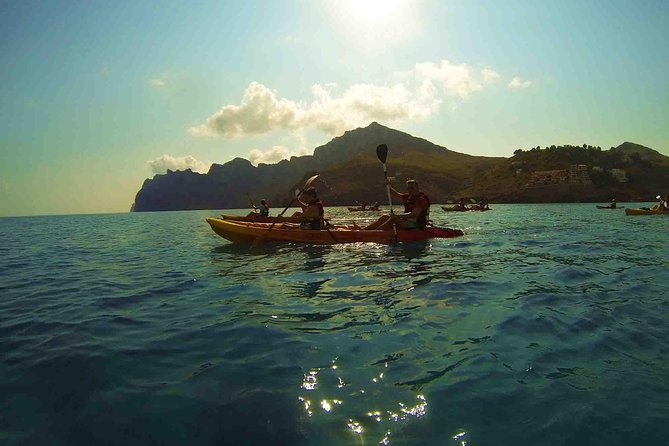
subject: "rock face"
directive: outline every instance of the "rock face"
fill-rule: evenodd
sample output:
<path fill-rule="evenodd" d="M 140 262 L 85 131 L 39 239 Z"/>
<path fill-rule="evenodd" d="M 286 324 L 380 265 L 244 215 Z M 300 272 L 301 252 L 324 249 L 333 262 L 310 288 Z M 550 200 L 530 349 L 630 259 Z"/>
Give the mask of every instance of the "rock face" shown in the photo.
<path fill-rule="evenodd" d="M 474 162 L 494 158 L 476 157 L 455 152 L 427 141 L 373 122 L 369 126 L 349 131 L 314 150 L 314 155 L 295 157 L 272 165 L 262 164 L 255 167 L 247 160 L 238 158 L 224 164 L 213 164 L 207 174 L 199 174 L 190 170 L 165 173 L 146 180 L 136 196 L 132 209 L 137 212 L 146 211 L 239 208 L 249 207 L 247 192 L 256 200 L 267 198 L 274 207 L 287 205 L 295 189 L 300 187 L 308 177 L 318 172 L 321 176 L 315 185 L 328 204 L 344 204 L 356 201 L 381 201 L 385 195 L 385 188 L 378 183 L 383 180 L 381 164 L 376 157 L 375 147 L 384 142 L 390 147 L 390 164 L 413 157 L 434 156 L 444 160 L 470 160 Z M 361 171 L 354 178 L 349 175 L 340 176 L 337 171 L 343 167 Z"/>
<path fill-rule="evenodd" d="M 375 152 L 377 145 L 384 143 L 389 147 L 387 163 L 389 176 L 395 177 L 395 185 L 402 190 L 405 179 L 416 178 L 435 204 L 462 197 L 484 197 L 493 202 L 538 202 L 608 200 L 614 196 L 621 200 L 645 200 L 669 192 L 669 158 L 650 148 L 627 142 L 607 151 L 592 147 L 552 146 L 543 150 L 538 147 L 527 151 L 517 150 L 512 158 L 473 156 L 452 151 L 427 141 L 373 122 L 369 126 L 348 131 L 324 145 L 315 148 L 313 155 L 296 157 L 274 164 L 253 166 L 247 159 L 237 158 L 222 165 L 214 163 L 206 175 L 186 170 L 166 173 L 146 180 L 136 196 L 132 211 L 147 211 L 244 208 L 250 207 L 247 192 L 256 202 L 265 197 L 274 209 L 286 206 L 308 177 L 316 173 L 320 175 L 314 184 L 327 205 L 345 205 L 386 201 L 383 171 Z M 568 168 L 577 164 L 594 181 L 586 187 L 530 187 L 533 172 Z M 615 179 L 625 177 L 625 184 Z"/>

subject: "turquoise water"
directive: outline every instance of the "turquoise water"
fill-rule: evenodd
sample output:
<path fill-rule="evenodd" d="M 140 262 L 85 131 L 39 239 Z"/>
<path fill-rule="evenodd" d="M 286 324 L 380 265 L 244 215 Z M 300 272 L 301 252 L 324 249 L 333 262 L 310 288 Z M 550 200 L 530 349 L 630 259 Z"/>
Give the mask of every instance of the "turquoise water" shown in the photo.
<path fill-rule="evenodd" d="M 431 216 L 436 223 L 465 229 L 465 237 L 392 247 L 376 245 L 236 247 L 214 234 L 203 219 L 218 212 L 206 211 L 16 218 L 0 219 L 0 443 L 8 445 L 507 445 L 660 445 L 669 437 L 669 252 L 666 238 L 669 216 L 625 216 L 623 210 L 596 210 L 593 203 L 568 205 L 496 205 L 487 213 L 444 213 L 435 205 Z M 327 210 L 335 218 L 362 218 L 340 207 Z"/>

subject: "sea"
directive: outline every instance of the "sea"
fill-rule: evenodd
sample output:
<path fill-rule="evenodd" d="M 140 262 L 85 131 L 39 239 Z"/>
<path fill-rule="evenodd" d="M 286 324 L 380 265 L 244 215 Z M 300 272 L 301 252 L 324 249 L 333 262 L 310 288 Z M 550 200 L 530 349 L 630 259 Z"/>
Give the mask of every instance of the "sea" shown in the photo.
<path fill-rule="evenodd" d="M 0 445 L 69 445 L 460 445 L 667 445 L 669 438 L 669 216 L 626 216 L 623 210 L 596 209 L 594 203 L 493 205 L 490 212 L 446 213 L 433 204 L 431 217 L 436 225 L 464 229 L 464 237 L 390 246 L 367 243 L 326 246 L 283 245 L 237 246 L 215 235 L 204 219 L 224 213 L 246 214 L 248 209 L 0 218 Z M 369 221 L 378 214 L 352 212 L 341 206 L 325 209 L 334 222 Z M 619 203 L 629 207 L 649 203 Z"/>

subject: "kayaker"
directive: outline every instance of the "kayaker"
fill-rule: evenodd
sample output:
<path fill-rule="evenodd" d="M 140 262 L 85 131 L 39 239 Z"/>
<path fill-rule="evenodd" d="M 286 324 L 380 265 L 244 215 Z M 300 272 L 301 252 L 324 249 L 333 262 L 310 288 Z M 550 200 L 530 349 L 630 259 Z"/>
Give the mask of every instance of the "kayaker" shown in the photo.
<path fill-rule="evenodd" d="M 407 193 L 400 193 L 387 182 L 390 191 L 394 196 L 403 200 L 405 208 L 403 213 L 387 215 L 381 216 L 377 221 L 372 223 L 363 229 L 391 229 L 393 221 L 398 228 L 409 229 L 425 228 L 429 217 L 430 201 L 426 194 L 420 191 L 418 181 L 411 179 L 406 181 Z"/>
<path fill-rule="evenodd" d="M 614 198 L 613 197 L 612 202 L 609 207 L 612 209 L 616 209 L 617 205 L 616 204 L 616 199 Z"/>
<path fill-rule="evenodd" d="M 259 215 L 262 217 L 268 217 L 270 209 L 265 198 L 260 200 L 260 204 L 261 205 L 257 206 L 254 204 L 252 204 L 253 208 L 253 211 L 248 214 L 249 217 Z"/>
<path fill-rule="evenodd" d="M 461 198 L 458 203 L 457 203 L 455 207 L 462 210 L 467 210 L 466 205 L 465 207 L 465 202 L 464 198 Z"/>
<path fill-rule="evenodd" d="M 292 216 L 295 222 L 299 222 L 302 229 L 313 229 L 318 230 L 324 228 L 324 210 L 322 201 L 318 197 L 316 188 L 311 187 L 303 192 L 302 196 L 304 200 L 299 199 L 297 200 L 303 212 L 297 212 Z"/>
<path fill-rule="evenodd" d="M 266 199 L 261 199 L 260 202 L 260 206 L 256 209 L 258 209 L 261 217 L 268 217 L 270 209 L 268 204 L 267 203 Z"/>

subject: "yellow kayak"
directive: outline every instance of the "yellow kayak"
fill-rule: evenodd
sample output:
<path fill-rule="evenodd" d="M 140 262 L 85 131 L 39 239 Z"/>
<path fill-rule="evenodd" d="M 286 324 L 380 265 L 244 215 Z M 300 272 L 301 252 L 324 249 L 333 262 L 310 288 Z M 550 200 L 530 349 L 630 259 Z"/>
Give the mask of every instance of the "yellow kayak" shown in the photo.
<path fill-rule="evenodd" d="M 384 244 L 390 244 L 394 242 L 394 235 L 392 230 L 366 230 L 349 226 L 334 226 L 326 230 L 318 230 L 302 229 L 297 225 L 289 223 L 277 223 L 270 229 L 271 223 L 232 221 L 219 218 L 207 218 L 206 220 L 216 234 L 234 243 L 244 243 L 287 242 L 313 244 L 321 245 L 326 244 L 369 242 Z M 397 230 L 397 242 L 406 242 L 438 238 L 449 238 L 462 236 L 463 232 L 459 229 L 428 227 L 424 229 Z"/>

